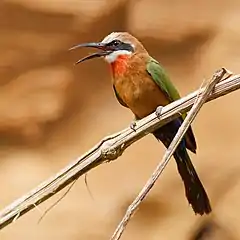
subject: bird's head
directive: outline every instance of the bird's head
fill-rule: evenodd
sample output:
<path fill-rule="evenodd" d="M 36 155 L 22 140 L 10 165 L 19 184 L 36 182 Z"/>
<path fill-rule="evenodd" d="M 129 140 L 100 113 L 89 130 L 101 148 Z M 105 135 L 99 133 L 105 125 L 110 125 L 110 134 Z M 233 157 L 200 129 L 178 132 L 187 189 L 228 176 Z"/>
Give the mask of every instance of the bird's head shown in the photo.
<path fill-rule="evenodd" d="M 104 58 L 107 62 L 111 64 L 115 62 L 120 58 L 125 59 L 127 59 L 132 56 L 132 55 L 145 50 L 141 43 L 134 37 L 128 33 L 126 32 L 113 32 L 107 36 L 100 42 L 83 43 L 70 48 L 70 50 L 73 50 L 80 47 L 87 47 L 99 49 L 100 51 L 92 54 L 81 59 L 76 62 L 76 64 L 80 63 L 87 60 L 95 58 L 104 57 Z"/>

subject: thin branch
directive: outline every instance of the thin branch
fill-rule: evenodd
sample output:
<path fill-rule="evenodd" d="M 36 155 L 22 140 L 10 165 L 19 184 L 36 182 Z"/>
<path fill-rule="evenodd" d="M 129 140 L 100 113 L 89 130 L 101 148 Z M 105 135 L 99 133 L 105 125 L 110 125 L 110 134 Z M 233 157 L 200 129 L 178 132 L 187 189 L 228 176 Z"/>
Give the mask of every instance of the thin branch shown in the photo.
<path fill-rule="evenodd" d="M 50 210 L 52 210 L 62 199 L 66 197 L 66 196 L 70 191 L 74 185 L 76 183 L 77 179 L 75 179 L 68 188 L 66 192 L 55 202 L 46 210 L 44 211 L 38 221 L 38 224 L 41 222 L 48 212 L 50 212 Z M 36 207 L 38 207 L 37 205 Z"/>
<path fill-rule="evenodd" d="M 87 172 L 84 176 L 84 179 L 85 185 L 92 200 L 94 200 L 93 194 L 92 193 L 89 187 L 87 177 Z"/>
<path fill-rule="evenodd" d="M 134 131 L 129 127 L 114 135 L 106 137 L 86 153 L 67 166 L 54 176 L 44 182 L 25 195 L 15 201 L 0 212 L 0 230 L 23 215 L 41 203 L 45 201 L 54 195 L 76 179 L 92 169 L 103 163 L 111 161 L 119 157 L 125 149 L 135 142 L 149 133 L 155 130 L 178 116 L 179 112 L 183 113 L 189 110 L 195 101 L 198 95 L 201 96 L 205 88 L 201 88 L 201 89 L 190 94 L 164 107 L 161 113 L 161 119 L 158 118 L 155 113 L 153 113 L 143 119 L 138 121 Z M 240 75 L 236 75 L 217 84 L 214 90 L 207 100 L 209 101 L 229 93 L 240 88 Z"/>
<path fill-rule="evenodd" d="M 165 153 L 161 162 L 157 166 L 153 173 L 141 191 L 135 199 L 129 206 L 123 218 L 117 227 L 114 233 L 111 238 L 111 240 L 119 240 L 123 233 L 126 228 L 126 226 L 135 212 L 137 211 L 138 207 L 145 198 L 158 179 L 165 168 L 169 162 L 174 152 L 181 141 L 187 130 L 190 125 L 205 102 L 212 91 L 214 87 L 224 76 L 227 71 L 223 68 L 221 71 L 217 71 L 214 75 L 212 79 L 207 85 L 202 94 L 195 102 L 188 114 L 168 148 Z"/>

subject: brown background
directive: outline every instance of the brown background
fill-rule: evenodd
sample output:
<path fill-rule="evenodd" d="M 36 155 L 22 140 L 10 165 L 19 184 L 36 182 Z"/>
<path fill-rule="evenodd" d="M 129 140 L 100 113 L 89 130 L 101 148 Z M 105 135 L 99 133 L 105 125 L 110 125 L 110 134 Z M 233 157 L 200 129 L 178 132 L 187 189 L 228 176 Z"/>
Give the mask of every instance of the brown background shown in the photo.
<path fill-rule="evenodd" d="M 217 68 L 224 66 L 239 74 L 240 47 L 240 2 L 236 0 L 209 1 L 171 0 L 143 0 L 139 1 L 83 0 L 0 0 L 0 142 L 0 180 L 1 188 L 0 207 L 2 208 L 34 187 L 90 148 L 104 136 L 116 132 L 129 125 L 132 119 L 132 114 L 120 106 L 113 95 L 108 66 L 101 60 L 93 61 L 74 67 L 73 63 L 89 51 L 83 50 L 68 52 L 68 48 L 77 43 L 88 41 L 99 41 L 106 35 L 113 31 L 129 31 L 141 40 L 152 56 L 158 59 L 165 67 L 183 96 L 198 88 L 204 79 L 208 79 Z M 240 239 L 239 216 L 240 206 L 240 161 L 239 144 L 240 140 L 239 107 L 240 93 L 236 92 L 204 106 L 193 125 L 198 145 L 198 155 L 191 155 L 198 172 L 210 196 L 214 212 L 210 218 L 196 217 L 186 201 L 182 184 L 173 160 L 169 165 L 160 179 L 129 225 L 123 237 L 127 239 Z M 140 190 L 161 158 L 165 148 L 149 135 L 129 148 L 117 162 L 100 166 L 88 174 L 88 183 L 94 198 L 92 199 L 85 186 L 83 178 L 79 179 L 67 197 L 63 200 L 37 225 L 41 213 L 61 196 L 62 192 L 26 215 L 0 232 L 0 239 L 6 240 L 19 239 L 27 240 L 34 239 L 91 239 L 109 239 L 129 204 Z M 211 233 L 200 238 L 194 237 L 198 231 Z"/>

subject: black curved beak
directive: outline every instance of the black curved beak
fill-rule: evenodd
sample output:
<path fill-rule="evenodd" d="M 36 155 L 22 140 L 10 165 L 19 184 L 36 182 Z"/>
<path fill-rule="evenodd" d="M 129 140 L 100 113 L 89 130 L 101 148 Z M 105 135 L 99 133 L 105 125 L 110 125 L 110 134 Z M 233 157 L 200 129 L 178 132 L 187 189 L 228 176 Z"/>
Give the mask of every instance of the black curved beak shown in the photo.
<path fill-rule="evenodd" d="M 77 61 L 75 64 L 78 64 L 86 60 L 89 60 L 94 58 L 101 57 L 105 56 L 113 52 L 109 49 L 106 44 L 101 42 L 96 43 L 92 42 L 94 43 L 85 43 L 76 45 L 69 49 L 70 51 L 73 50 L 78 49 L 76 48 L 87 47 L 94 48 L 102 50 L 102 51 L 95 53 L 94 53 L 83 58 Z"/>

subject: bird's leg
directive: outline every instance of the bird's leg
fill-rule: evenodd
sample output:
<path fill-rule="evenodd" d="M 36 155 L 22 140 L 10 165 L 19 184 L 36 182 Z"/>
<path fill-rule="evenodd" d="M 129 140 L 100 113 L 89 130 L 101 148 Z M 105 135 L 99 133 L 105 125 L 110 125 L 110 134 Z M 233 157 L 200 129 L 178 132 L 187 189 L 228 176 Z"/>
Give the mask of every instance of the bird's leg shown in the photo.
<path fill-rule="evenodd" d="M 136 132 L 136 128 L 135 130 L 136 126 L 136 122 L 138 121 L 137 116 L 135 116 L 133 121 L 131 122 L 130 127 L 132 130 Z"/>
<path fill-rule="evenodd" d="M 135 126 L 136 128 L 136 119 L 134 122 L 133 120 L 130 124 L 130 128 L 134 131 L 136 131 Z"/>
<path fill-rule="evenodd" d="M 160 119 L 162 110 L 163 108 L 163 106 L 158 106 L 155 112 L 157 117 L 159 118 L 157 119 Z"/>

